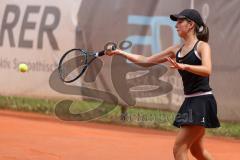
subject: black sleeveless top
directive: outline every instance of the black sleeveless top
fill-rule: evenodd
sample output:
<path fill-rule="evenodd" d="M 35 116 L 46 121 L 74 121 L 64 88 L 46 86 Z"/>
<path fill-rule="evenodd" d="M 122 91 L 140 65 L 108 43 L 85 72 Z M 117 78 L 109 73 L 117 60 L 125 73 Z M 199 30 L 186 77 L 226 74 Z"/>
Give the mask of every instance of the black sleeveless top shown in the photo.
<path fill-rule="evenodd" d="M 205 92 L 210 91 L 212 90 L 209 85 L 209 77 L 204 77 L 184 70 L 178 70 L 182 78 L 184 90 L 184 94 L 187 95 L 192 94 L 198 92 Z M 196 56 L 195 52 L 197 52 L 196 48 L 199 41 L 197 41 L 192 50 L 185 55 L 186 56 L 180 57 L 179 54 L 182 50 L 182 46 L 179 50 L 176 55 L 176 62 L 185 64 L 194 65 L 201 65 L 202 63 L 202 61 Z"/>

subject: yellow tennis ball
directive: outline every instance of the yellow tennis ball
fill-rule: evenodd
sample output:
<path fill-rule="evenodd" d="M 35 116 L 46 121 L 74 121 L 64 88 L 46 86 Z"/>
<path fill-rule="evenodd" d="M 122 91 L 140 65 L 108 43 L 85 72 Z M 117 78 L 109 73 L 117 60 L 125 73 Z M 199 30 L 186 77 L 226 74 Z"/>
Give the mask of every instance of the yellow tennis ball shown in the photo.
<path fill-rule="evenodd" d="M 28 66 L 25 64 L 19 64 L 19 70 L 20 72 L 24 72 L 28 71 Z"/>

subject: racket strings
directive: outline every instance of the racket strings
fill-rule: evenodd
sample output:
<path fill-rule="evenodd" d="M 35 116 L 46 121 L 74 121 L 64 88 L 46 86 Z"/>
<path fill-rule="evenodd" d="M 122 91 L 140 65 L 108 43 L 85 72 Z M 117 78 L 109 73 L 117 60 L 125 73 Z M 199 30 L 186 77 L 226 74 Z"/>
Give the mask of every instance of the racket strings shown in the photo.
<path fill-rule="evenodd" d="M 59 68 L 61 79 L 66 82 L 69 82 L 73 81 L 81 76 L 81 75 L 85 70 L 87 67 L 87 57 L 85 53 L 83 51 L 79 50 L 75 50 L 68 52 L 63 58 L 59 66 L 60 66 Z"/>

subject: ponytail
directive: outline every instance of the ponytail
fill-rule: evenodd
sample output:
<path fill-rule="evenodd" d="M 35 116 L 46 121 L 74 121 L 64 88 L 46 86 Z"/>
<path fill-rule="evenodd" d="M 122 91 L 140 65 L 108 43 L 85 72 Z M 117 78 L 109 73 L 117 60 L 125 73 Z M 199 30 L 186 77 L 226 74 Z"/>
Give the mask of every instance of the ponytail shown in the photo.
<path fill-rule="evenodd" d="M 199 41 L 200 40 L 206 42 L 208 42 L 209 38 L 209 29 L 204 23 L 204 25 L 200 27 L 198 25 L 194 25 L 196 26 L 195 29 L 196 35 Z"/>

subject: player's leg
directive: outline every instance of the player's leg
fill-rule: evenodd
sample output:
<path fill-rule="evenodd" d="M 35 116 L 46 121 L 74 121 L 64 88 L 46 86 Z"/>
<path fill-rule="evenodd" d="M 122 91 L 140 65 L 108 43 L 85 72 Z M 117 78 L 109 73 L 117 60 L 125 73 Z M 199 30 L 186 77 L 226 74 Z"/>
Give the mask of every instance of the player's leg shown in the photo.
<path fill-rule="evenodd" d="M 188 151 L 193 143 L 195 141 L 201 136 L 204 131 L 204 127 L 200 126 L 182 126 L 176 138 L 176 140 L 173 148 L 173 152 L 175 160 L 188 160 L 188 159 L 187 155 Z"/>
<path fill-rule="evenodd" d="M 195 141 L 194 142 L 191 146 L 190 149 L 192 155 L 198 160 L 213 160 L 212 156 L 210 155 L 206 149 L 204 149 L 203 144 L 203 139 L 205 131 L 204 129 L 204 131 L 200 137 Z"/>

